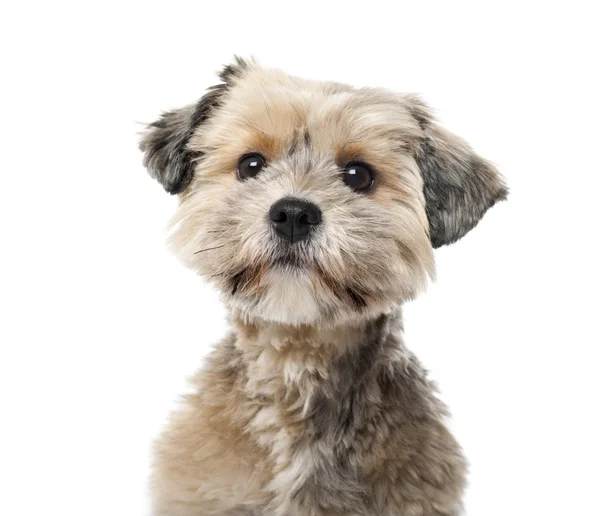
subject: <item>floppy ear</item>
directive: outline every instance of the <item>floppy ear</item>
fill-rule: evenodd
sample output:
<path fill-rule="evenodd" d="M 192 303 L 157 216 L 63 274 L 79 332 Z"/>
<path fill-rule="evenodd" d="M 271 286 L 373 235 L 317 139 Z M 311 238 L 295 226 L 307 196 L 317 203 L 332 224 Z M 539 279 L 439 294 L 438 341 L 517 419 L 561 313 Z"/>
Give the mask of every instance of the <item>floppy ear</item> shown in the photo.
<path fill-rule="evenodd" d="M 416 160 L 422 174 L 431 241 L 434 248 L 455 242 L 476 226 L 487 210 L 497 202 L 506 198 L 508 191 L 502 177 L 493 165 L 477 155 L 465 141 L 436 124 L 428 108 L 418 98 L 410 96 L 411 112 L 419 123 L 423 131 L 420 149 L 417 152 Z"/>
<path fill-rule="evenodd" d="M 144 154 L 143 162 L 150 175 L 161 183 L 167 192 L 174 194 L 183 192 L 192 179 L 196 160 L 203 154 L 189 150 L 188 145 L 190 139 L 197 127 L 206 121 L 219 106 L 226 91 L 247 66 L 246 62 L 241 59 L 236 58 L 234 63 L 225 67 L 219 75 L 223 82 L 210 88 L 198 103 L 164 113 L 158 120 L 148 125 L 147 129 L 140 142 L 139 147 Z"/>

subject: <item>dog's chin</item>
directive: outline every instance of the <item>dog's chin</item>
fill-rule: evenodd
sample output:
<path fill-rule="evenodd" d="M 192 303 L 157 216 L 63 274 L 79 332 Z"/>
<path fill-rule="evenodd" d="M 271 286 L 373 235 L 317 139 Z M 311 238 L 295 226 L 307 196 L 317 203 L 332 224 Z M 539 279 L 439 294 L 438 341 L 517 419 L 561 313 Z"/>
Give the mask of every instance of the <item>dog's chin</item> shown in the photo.
<path fill-rule="evenodd" d="M 334 293 L 313 267 L 287 260 L 274 261 L 262 274 L 259 288 L 243 289 L 225 295 L 226 301 L 234 316 L 246 322 L 255 323 L 273 323 L 291 326 L 312 326 L 331 327 L 349 323 L 356 323 L 363 319 L 376 316 L 390 309 L 391 304 L 386 302 L 377 303 L 372 300 L 367 304 L 358 306 L 356 298 L 348 294 L 352 289 L 340 286 L 346 294 L 341 296 Z"/>
<path fill-rule="evenodd" d="M 317 278 L 311 276 L 311 272 L 309 268 L 292 260 L 280 259 L 275 261 L 263 272 L 259 288 L 240 291 L 229 297 L 229 304 L 233 312 L 247 321 L 255 321 L 259 320 L 289 325 L 313 325 L 319 322 L 323 317 L 317 289 Z"/>

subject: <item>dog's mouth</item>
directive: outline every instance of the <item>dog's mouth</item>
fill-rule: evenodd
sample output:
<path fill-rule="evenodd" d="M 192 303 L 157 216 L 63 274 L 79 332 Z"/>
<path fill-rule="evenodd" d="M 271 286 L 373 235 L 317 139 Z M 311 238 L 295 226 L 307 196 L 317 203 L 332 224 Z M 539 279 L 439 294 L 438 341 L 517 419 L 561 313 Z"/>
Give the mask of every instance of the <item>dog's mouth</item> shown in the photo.
<path fill-rule="evenodd" d="M 249 295 L 258 301 L 266 295 L 273 286 L 273 282 L 286 282 L 292 280 L 290 288 L 298 284 L 294 282 L 300 279 L 309 281 L 311 285 L 310 289 L 314 295 L 314 300 L 318 299 L 326 305 L 341 303 L 348 308 L 359 312 L 366 308 L 372 299 L 372 294 L 355 281 L 346 282 L 333 275 L 315 259 L 310 260 L 301 253 L 291 252 L 280 254 L 263 259 L 259 262 L 250 264 L 228 275 L 228 289 L 231 297 L 247 299 Z"/>
<path fill-rule="evenodd" d="M 270 261 L 269 266 L 270 268 L 279 269 L 302 269 L 307 267 L 307 262 L 302 258 L 294 254 L 289 254 L 276 257 Z"/>
<path fill-rule="evenodd" d="M 295 244 L 281 243 L 270 251 L 270 255 L 265 257 L 266 266 L 271 269 L 276 270 L 296 270 L 313 268 L 314 257 L 314 252 L 305 243 Z"/>
<path fill-rule="evenodd" d="M 285 248 L 280 248 L 268 255 L 263 254 L 260 259 L 253 263 L 249 263 L 233 272 L 229 275 L 231 292 L 232 295 L 253 292 L 259 294 L 268 283 L 264 281 L 267 273 L 274 273 L 283 280 L 290 277 L 307 274 L 314 278 L 315 282 L 318 277 L 320 268 L 314 259 L 309 258 L 305 253 L 300 252 L 295 248 L 288 246 Z"/>

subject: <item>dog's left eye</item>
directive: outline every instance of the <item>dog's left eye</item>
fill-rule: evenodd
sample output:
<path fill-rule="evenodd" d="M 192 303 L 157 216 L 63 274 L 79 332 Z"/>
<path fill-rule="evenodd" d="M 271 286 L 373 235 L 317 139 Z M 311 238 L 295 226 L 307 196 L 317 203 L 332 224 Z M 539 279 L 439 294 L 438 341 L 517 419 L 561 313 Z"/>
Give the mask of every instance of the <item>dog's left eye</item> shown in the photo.
<path fill-rule="evenodd" d="M 237 172 L 238 178 L 241 180 L 245 180 L 249 178 L 255 177 L 264 167 L 266 163 L 265 159 L 259 154 L 248 154 L 241 157 L 238 163 Z"/>
<path fill-rule="evenodd" d="M 358 162 L 352 162 L 347 165 L 343 171 L 343 177 L 344 183 L 357 192 L 365 192 L 372 188 L 375 182 L 374 173 L 370 166 L 364 163 Z"/>

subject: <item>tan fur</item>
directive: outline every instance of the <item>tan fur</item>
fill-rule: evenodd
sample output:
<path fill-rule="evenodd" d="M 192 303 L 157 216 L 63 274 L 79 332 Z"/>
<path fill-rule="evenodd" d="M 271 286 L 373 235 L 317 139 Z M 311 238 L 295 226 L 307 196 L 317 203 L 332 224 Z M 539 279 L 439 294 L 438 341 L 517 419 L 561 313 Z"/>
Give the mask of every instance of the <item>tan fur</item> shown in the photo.
<path fill-rule="evenodd" d="M 427 274 L 433 274 L 433 260 L 428 235 L 421 176 L 406 152 L 416 148 L 421 130 L 398 94 L 370 89 L 357 90 L 328 83 L 317 83 L 294 78 L 280 72 L 253 66 L 227 91 L 222 108 L 194 133 L 188 145 L 190 150 L 204 154 L 173 223 L 172 247 L 186 264 L 211 279 L 223 289 L 220 273 L 250 263 L 260 270 L 260 256 L 269 226 L 260 224 L 266 206 L 287 195 L 300 196 L 321 205 L 328 219 L 328 233 L 321 241 L 322 252 L 316 255 L 324 273 L 335 283 L 346 283 L 344 272 L 363 282 L 371 282 L 369 264 L 373 252 L 399 257 L 390 263 L 389 279 L 380 288 L 387 291 L 394 282 L 394 291 L 381 292 L 380 299 L 371 308 L 372 315 L 395 304 L 401 288 L 401 297 L 407 299 L 423 288 Z M 338 320 L 349 316 L 336 308 L 323 280 L 314 285 L 308 274 L 294 277 L 294 299 L 288 299 L 289 285 L 281 287 L 280 274 L 268 269 L 261 279 L 261 294 L 251 308 L 245 298 L 241 307 L 234 302 L 234 309 L 248 320 L 277 308 L 283 309 L 277 320 L 283 323 L 323 323 L 317 304 L 328 305 Z M 377 170 L 378 180 L 371 198 L 381 201 L 379 205 L 365 199 L 353 199 L 354 209 L 369 212 L 375 226 L 389 234 L 390 239 L 373 241 L 365 248 L 364 242 L 352 237 L 350 192 L 340 182 L 339 167 L 347 160 L 364 160 Z M 273 165 L 272 180 L 265 179 L 252 198 L 234 201 L 249 216 L 233 230 L 227 230 L 227 245 L 208 253 L 195 254 L 198 250 L 218 245 L 220 240 L 207 230 L 217 231 L 220 227 L 214 217 L 228 210 L 243 187 L 233 173 L 240 155 L 259 151 Z M 307 132 L 310 138 L 310 149 L 299 148 L 294 156 L 286 156 L 296 138 Z M 343 262 L 349 255 L 356 260 L 355 268 Z"/>
<path fill-rule="evenodd" d="M 237 320 L 235 342 L 230 337 L 216 347 L 205 366 L 192 381 L 197 393 L 186 398 L 183 408 L 176 412 L 158 444 L 152 484 L 158 515 L 181 516 L 234 514 L 313 515 L 325 516 L 342 513 L 314 509 L 307 512 L 290 496 L 314 468 L 311 450 L 303 443 L 304 420 L 319 382 L 328 376 L 332 360 L 357 344 L 361 334 L 352 326 L 319 333 L 308 327 L 246 325 Z M 453 470 L 465 468 L 460 450 L 442 423 L 424 420 L 405 424 L 401 438 L 373 430 L 368 452 L 361 461 L 361 468 L 372 489 L 383 491 L 388 508 L 383 514 L 453 514 L 460 506 L 458 499 L 463 487 L 462 477 Z M 437 469 L 433 468 L 442 449 L 447 456 Z M 400 351 L 393 360 L 404 363 L 408 357 Z M 435 506 L 446 507 L 445 512 L 435 512 Z M 425 496 L 420 491 L 423 481 L 427 487 Z M 423 470 L 419 467 L 421 461 L 430 462 Z M 428 472 L 428 478 L 422 478 L 422 471 Z M 403 513 L 393 512 L 402 507 Z"/>
<path fill-rule="evenodd" d="M 434 276 L 433 247 L 455 241 L 472 228 L 490 206 L 507 192 L 495 169 L 473 153 L 464 142 L 438 127 L 419 98 L 381 90 L 304 80 L 240 60 L 222 73 L 223 83 L 211 89 L 198 104 L 168 114 L 152 125 L 141 144 L 150 173 L 182 201 L 172 222 L 170 246 L 184 263 L 217 286 L 231 314 L 233 332 L 218 344 L 192 382 L 193 391 L 174 414 L 157 443 L 151 483 L 155 516 L 455 516 L 460 514 L 466 467 L 460 448 L 443 423 L 447 413 L 425 371 L 402 342 L 399 306 L 423 289 L 428 276 Z M 290 196 L 318 205 L 323 218 L 307 240 L 286 247 L 277 239 L 267 212 L 274 203 Z M 342 170 L 353 161 L 367 162 L 375 172 L 375 185 L 369 192 L 355 192 L 342 181 Z M 258 152 L 267 164 L 257 176 L 243 181 L 235 173 L 240 157 Z"/>

